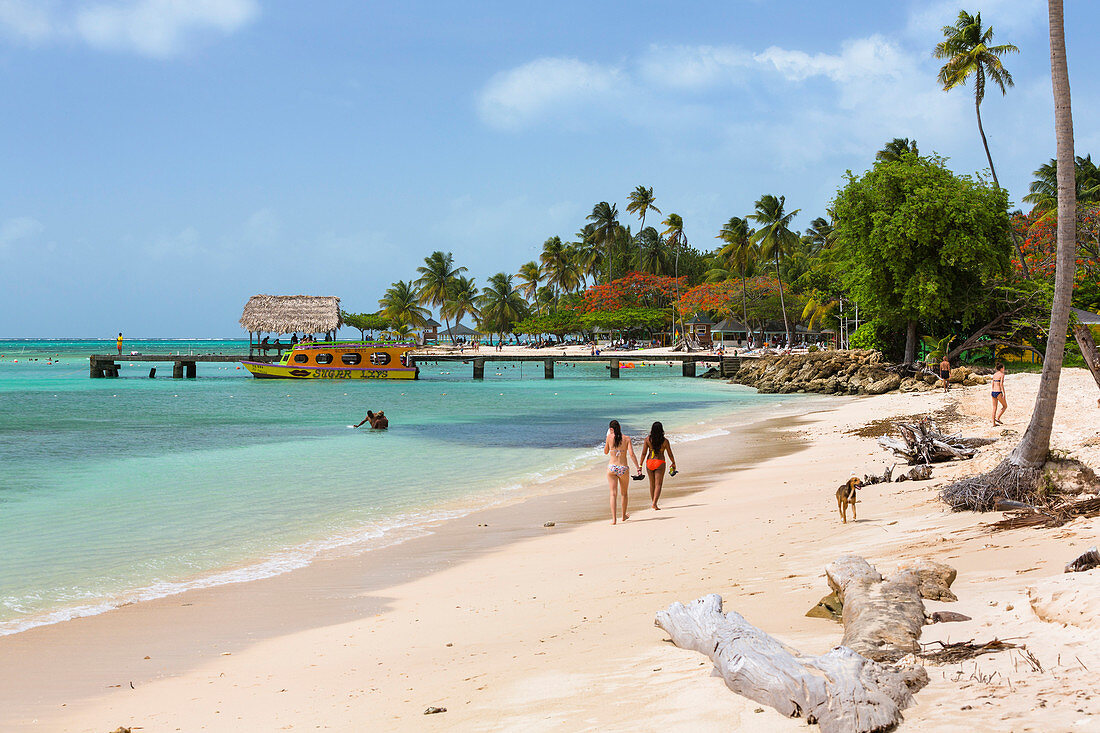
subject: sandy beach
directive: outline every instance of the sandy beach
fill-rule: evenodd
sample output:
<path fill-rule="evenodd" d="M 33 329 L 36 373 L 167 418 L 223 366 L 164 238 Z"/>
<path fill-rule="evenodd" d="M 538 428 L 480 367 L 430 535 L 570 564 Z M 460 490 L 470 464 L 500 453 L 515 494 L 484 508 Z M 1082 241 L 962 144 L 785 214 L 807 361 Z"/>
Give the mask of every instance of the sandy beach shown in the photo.
<path fill-rule="evenodd" d="M 107 732 L 123 725 L 146 731 L 243 730 L 806 730 L 805 721 L 789 719 L 727 690 L 702 656 L 675 648 L 653 624 L 655 611 L 714 591 L 755 625 L 805 652 L 822 653 L 840 641 L 840 625 L 804 615 L 828 590 L 822 568 L 841 553 L 860 553 L 885 573 L 904 560 L 925 557 L 957 567 L 956 603 L 925 602 L 928 610 L 955 610 L 974 620 L 925 626 L 922 642 L 1009 639 L 1027 646 L 1038 665 L 1009 650 L 953 665 L 928 665 L 931 681 L 906 713 L 902 730 L 1100 731 L 1100 700 L 1093 693 L 1100 643 L 1085 627 L 1042 620 L 1029 602 L 1029 589 L 1059 579 L 1064 564 L 1097 542 L 1100 519 L 1080 519 L 1055 529 L 988 530 L 1001 514 L 950 513 L 936 498 L 938 488 L 949 479 L 990 466 L 1014 446 L 1030 415 L 1038 374 L 1012 375 L 1009 410 L 1003 429 L 990 427 L 988 387 L 862 398 L 807 397 L 798 415 L 771 415 L 722 435 L 676 447 L 682 473 L 667 483 L 662 512 L 649 510 L 646 484 L 631 483 L 631 520 L 612 528 L 601 468 L 575 472 L 537 497 L 440 524 L 430 535 L 359 556 L 333 558 L 272 579 L 197 591 L 0 638 L 0 729 Z M 860 494 L 859 521 L 841 525 L 833 493 L 851 472 L 878 473 L 893 461 L 873 440 L 855 433 L 872 421 L 954 407 L 959 415 L 951 428 L 968 436 L 999 438 L 970 462 L 937 466 L 931 481 L 869 486 Z M 1100 420 L 1094 382 L 1084 369 L 1064 370 L 1052 447 L 1100 468 Z"/>

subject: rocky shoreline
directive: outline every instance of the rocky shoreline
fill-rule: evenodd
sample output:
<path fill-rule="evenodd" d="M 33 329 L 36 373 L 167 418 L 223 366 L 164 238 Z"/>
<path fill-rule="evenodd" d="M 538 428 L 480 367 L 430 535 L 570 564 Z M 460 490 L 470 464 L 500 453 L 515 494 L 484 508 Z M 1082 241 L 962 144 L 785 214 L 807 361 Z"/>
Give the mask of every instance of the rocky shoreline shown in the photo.
<path fill-rule="evenodd" d="M 744 360 L 731 382 L 756 388 L 759 393 L 808 393 L 854 395 L 876 395 L 896 391 L 903 392 L 932 391 L 940 379 L 932 371 L 912 373 L 901 366 L 888 363 L 880 352 L 872 350 L 852 350 L 848 351 L 823 351 L 801 354 L 779 354 Z M 950 383 L 965 386 L 988 382 L 988 377 L 976 373 L 968 367 L 960 366 L 951 371 Z"/>

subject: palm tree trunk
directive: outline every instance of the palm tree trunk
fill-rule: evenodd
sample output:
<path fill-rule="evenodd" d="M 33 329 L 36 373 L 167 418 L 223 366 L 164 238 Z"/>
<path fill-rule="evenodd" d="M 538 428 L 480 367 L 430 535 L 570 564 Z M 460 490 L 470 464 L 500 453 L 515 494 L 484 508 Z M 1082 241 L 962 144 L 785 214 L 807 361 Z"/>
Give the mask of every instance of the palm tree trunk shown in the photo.
<path fill-rule="evenodd" d="M 999 189 L 1001 188 L 999 182 L 991 156 L 987 140 L 982 123 L 980 112 L 980 102 L 977 96 L 975 96 L 975 108 L 978 127 L 991 172 L 994 184 Z M 1029 279 L 1029 272 L 1020 246 L 1019 239 L 1014 227 L 1010 227 L 1010 232 L 1017 257 L 1020 263 L 1021 271 L 1025 279 Z"/>
<path fill-rule="evenodd" d="M 787 348 L 790 348 L 791 344 L 790 330 L 787 315 L 785 308 L 785 303 L 783 293 L 783 284 L 780 271 L 779 259 L 777 250 L 775 257 L 775 261 L 777 270 L 777 277 L 780 287 L 780 291 L 781 309 L 783 313 L 784 324 Z"/>
<path fill-rule="evenodd" d="M 744 319 L 743 324 L 746 330 L 748 336 L 749 324 L 747 313 L 747 294 L 746 281 L 744 273 L 744 268 L 741 271 L 741 278 L 743 293 L 743 313 Z"/>
<path fill-rule="evenodd" d="M 916 358 L 918 322 L 914 319 L 910 319 L 907 323 L 907 329 L 906 342 L 904 354 L 904 364 L 913 364 Z"/>
<path fill-rule="evenodd" d="M 1057 396 L 1068 326 L 1069 310 L 1075 271 L 1076 229 L 1076 201 L 1072 113 L 1065 44 L 1062 0 L 1048 0 L 1052 84 L 1055 106 L 1055 126 L 1057 145 L 1058 216 L 1055 292 L 1052 305 L 1049 335 L 1037 397 L 1030 422 L 1021 442 L 1006 461 L 1014 466 L 1038 469 L 1044 463 L 1049 452 L 1049 442 L 1057 400 Z"/>

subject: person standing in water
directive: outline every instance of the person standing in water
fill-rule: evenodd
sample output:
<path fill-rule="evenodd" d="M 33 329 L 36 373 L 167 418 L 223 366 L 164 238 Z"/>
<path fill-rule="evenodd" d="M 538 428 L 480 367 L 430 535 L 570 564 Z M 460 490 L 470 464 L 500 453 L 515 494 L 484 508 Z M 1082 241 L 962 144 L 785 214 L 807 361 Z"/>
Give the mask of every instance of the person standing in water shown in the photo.
<path fill-rule="evenodd" d="M 116 342 L 117 351 L 120 356 L 122 354 L 123 334 L 120 332 L 118 335 Z"/>
<path fill-rule="evenodd" d="M 605 437 L 604 453 L 609 456 L 607 476 L 610 493 L 610 502 L 613 526 L 616 522 L 617 497 L 621 492 L 622 521 L 628 520 L 628 486 L 630 478 L 628 472 L 627 457 L 641 471 L 640 465 L 633 448 L 631 438 L 622 434 L 620 423 L 616 420 L 610 420 L 609 429 Z"/>
<path fill-rule="evenodd" d="M 372 430 L 383 430 L 388 429 L 389 423 L 383 411 L 377 413 L 367 410 L 367 416 L 360 422 L 352 427 L 357 428 L 363 424 L 369 422 Z"/>
<path fill-rule="evenodd" d="M 665 476 L 666 452 L 672 473 L 676 473 L 676 461 L 669 442 L 664 433 L 663 425 L 659 420 L 652 424 L 650 432 L 643 444 L 641 459 L 644 463 L 649 478 L 651 505 L 654 510 L 660 510 L 658 504 L 663 486 L 663 481 Z"/>
<path fill-rule="evenodd" d="M 1007 402 L 1005 394 L 1005 367 L 1003 363 L 998 363 L 994 374 L 991 381 L 992 412 L 993 424 L 995 426 L 1003 424 L 1000 420 L 1007 408 Z M 998 404 L 1000 404 L 1000 414 L 998 414 Z"/>

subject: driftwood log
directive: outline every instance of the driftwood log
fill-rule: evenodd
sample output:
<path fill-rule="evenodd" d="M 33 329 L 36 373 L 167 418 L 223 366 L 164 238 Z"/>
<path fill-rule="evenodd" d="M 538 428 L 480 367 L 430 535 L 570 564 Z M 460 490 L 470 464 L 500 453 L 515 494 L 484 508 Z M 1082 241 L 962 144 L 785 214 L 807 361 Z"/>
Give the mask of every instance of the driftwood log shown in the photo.
<path fill-rule="evenodd" d="M 1087 571 L 1100 566 L 1100 550 L 1094 545 L 1071 562 L 1066 564 L 1064 573 Z"/>
<path fill-rule="evenodd" d="M 865 475 L 862 482 L 864 486 L 872 485 L 882 483 L 889 483 L 892 479 L 892 473 L 895 466 L 891 465 L 885 469 L 883 474 L 881 476 L 869 474 Z"/>
<path fill-rule="evenodd" d="M 912 694 L 928 683 L 927 673 L 919 666 L 901 668 L 869 660 L 847 647 L 839 646 L 820 656 L 807 656 L 789 647 L 752 625 L 736 612 L 723 613 L 721 596 L 712 594 L 686 604 L 673 603 L 668 609 L 657 613 L 655 624 L 668 633 L 676 646 L 702 653 L 715 663 L 714 675 L 721 677 L 732 691 L 773 708 L 789 717 L 804 717 L 808 723 L 817 723 L 824 733 L 866 733 L 889 730 L 901 720 L 901 711 L 912 702 Z"/>
<path fill-rule="evenodd" d="M 956 459 L 970 459 L 978 452 L 969 442 L 956 435 L 943 435 L 934 422 L 926 418 L 914 424 L 898 423 L 896 427 L 901 437 L 882 436 L 878 440 L 880 445 L 905 460 L 910 465 L 926 464 Z"/>
<path fill-rule="evenodd" d="M 1100 353 L 1089 329 L 1086 325 L 1076 323 L 1073 327 L 1073 332 L 1085 362 L 1099 388 L 1100 386 Z"/>
<path fill-rule="evenodd" d="M 895 482 L 926 480 L 932 477 L 932 469 L 930 465 L 926 464 L 922 464 L 913 467 L 907 472 L 896 477 Z"/>
<path fill-rule="evenodd" d="M 920 652 L 919 638 L 927 617 L 922 599 L 953 601 L 957 599 L 949 588 L 956 576 L 956 570 L 943 564 L 921 559 L 899 569 L 887 580 L 862 557 L 847 554 L 826 566 L 827 582 L 842 600 L 843 608 L 841 620 L 844 626 L 842 644 L 871 659 L 882 661 L 896 660 L 905 654 Z"/>

